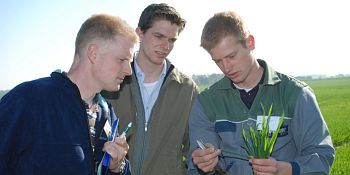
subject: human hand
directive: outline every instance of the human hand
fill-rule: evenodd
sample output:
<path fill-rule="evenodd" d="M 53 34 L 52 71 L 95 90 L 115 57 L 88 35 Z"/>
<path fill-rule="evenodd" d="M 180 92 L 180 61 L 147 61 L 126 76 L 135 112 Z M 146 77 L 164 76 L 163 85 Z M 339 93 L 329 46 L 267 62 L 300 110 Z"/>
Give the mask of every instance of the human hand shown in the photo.
<path fill-rule="evenodd" d="M 209 144 L 206 144 L 206 148 L 205 149 L 201 149 L 199 148 L 193 151 L 192 155 L 193 163 L 201 170 L 206 173 L 209 172 L 213 171 L 215 167 L 218 163 L 218 155 L 221 153 L 219 149 L 215 149 L 213 145 Z"/>
<path fill-rule="evenodd" d="M 119 172 L 123 169 L 123 165 L 125 165 L 125 157 L 129 149 L 129 145 L 127 144 L 125 136 L 121 137 L 116 137 L 113 142 L 111 141 L 105 143 L 103 149 L 103 151 L 107 152 L 110 156 L 111 157 L 110 161 L 109 168 L 112 172 Z"/>
<path fill-rule="evenodd" d="M 291 175 L 292 173 L 292 168 L 290 163 L 288 162 L 280 161 L 274 160 L 276 159 L 270 157 L 269 159 L 257 159 L 253 158 L 248 161 L 252 164 L 253 170 L 254 175 Z"/>

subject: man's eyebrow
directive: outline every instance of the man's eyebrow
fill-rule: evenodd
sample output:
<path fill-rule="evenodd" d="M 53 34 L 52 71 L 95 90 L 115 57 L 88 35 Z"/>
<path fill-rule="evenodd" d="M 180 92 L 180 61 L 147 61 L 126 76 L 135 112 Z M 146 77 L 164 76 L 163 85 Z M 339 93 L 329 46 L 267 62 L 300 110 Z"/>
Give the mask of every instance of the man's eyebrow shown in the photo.
<path fill-rule="evenodd" d="M 231 52 L 224 57 L 225 58 L 232 57 L 230 56 L 235 55 L 239 52 L 235 50 Z"/>
<path fill-rule="evenodd" d="M 176 41 L 178 37 L 177 36 L 173 37 L 168 37 L 165 35 L 159 32 L 153 32 L 153 35 L 159 35 L 159 36 L 168 38 L 173 41 Z"/>
<path fill-rule="evenodd" d="M 159 35 L 163 37 L 165 37 L 165 35 L 159 32 L 153 32 L 153 35 Z"/>

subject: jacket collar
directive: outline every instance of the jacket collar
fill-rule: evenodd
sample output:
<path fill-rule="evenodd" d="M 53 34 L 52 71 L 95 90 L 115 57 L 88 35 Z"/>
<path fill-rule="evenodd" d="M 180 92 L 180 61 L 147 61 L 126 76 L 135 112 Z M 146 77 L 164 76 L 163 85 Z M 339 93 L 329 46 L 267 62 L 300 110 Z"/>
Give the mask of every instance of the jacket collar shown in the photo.
<path fill-rule="evenodd" d="M 163 84 L 167 81 L 167 79 L 176 81 L 177 82 L 181 83 L 180 73 L 170 61 L 171 60 L 166 59 L 165 62 L 166 60 L 166 74 L 164 79 Z M 135 58 L 134 61 L 131 62 L 131 66 L 134 73 L 135 71 Z M 132 77 L 133 76 L 137 81 L 137 76 L 133 73 Z"/>
<path fill-rule="evenodd" d="M 257 60 L 260 66 L 262 66 L 264 69 L 264 79 L 262 85 L 274 85 L 280 82 L 281 80 L 278 75 L 278 71 L 277 73 L 273 68 L 268 65 L 267 64 L 264 60 L 258 59 Z M 230 79 L 226 76 L 225 76 L 220 80 L 219 80 L 217 89 L 228 89 L 232 88 L 232 83 L 231 79 Z"/>

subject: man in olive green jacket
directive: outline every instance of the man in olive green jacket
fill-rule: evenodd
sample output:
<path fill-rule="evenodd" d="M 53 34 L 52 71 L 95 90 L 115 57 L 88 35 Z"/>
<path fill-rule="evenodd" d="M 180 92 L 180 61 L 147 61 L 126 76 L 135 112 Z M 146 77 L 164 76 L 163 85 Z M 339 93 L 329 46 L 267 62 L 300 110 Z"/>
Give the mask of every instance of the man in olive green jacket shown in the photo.
<path fill-rule="evenodd" d="M 197 87 L 193 81 L 188 77 L 180 72 L 166 58 L 171 51 L 178 36 L 185 26 L 185 22 L 180 16 L 176 10 L 166 4 L 151 4 L 142 12 L 136 31 L 140 38 L 140 45 L 139 52 L 134 58 L 132 65 L 133 71 L 133 75 L 124 81 L 119 92 L 115 93 L 104 93 L 105 97 L 116 109 L 116 113 L 120 120 L 120 126 L 125 126 L 130 122 L 132 122 L 133 127 L 126 137 L 130 147 L 128 154 L 128 158 L 131 164 L 132 174 L 139 175 L 141 174 L 146 175 L 174 175 L 185 174 L 187 169 L 186 163 L 184 159 L 187 155 L 189 146 L 188 131 L 188 117 L 197 92 Z"/>

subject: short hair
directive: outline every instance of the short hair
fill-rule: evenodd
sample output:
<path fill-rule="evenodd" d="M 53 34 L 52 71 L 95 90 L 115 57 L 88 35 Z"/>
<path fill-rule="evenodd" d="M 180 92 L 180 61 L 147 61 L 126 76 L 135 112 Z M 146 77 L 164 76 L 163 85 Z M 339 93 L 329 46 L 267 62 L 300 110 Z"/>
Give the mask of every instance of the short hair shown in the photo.
<path fill-rule="evenodd" d="M 80 54 L 81 50 L 90 42 L 95 39 L 112 40 L 118 35 L 124 36 L 130 39 L 132 42 L 137 43 L 138 41 L 138 37 L 134 29 L 129 26 L 124 20 L 116 16 L 105 14 L 95 14 L 86 20 L 82 25 L 77 35 L 75 43 L 75 54 Z"/>
<path fill-rule="evenodd" d="M 138 27 L 144 32 L 145 32 L 151 27 L 152 27 L 154 21 L 159 20 L 166 20 L 171 22 L 171 24 L 175 24 L 180 27 L 179 28 L 178 34 L 182 32 L 185 26 L 186 22 L 180 15 L 176 10 L 176 9 L 170 6 L 165 3 L 162 3 L 158 4 L 152 4 L 146 7 L 142 13 L 139 20 Z"/>
<path fill-rule="evenodd" d="M 229 35 L 232 35 L 238 39 L 244 47 L 247 47 L 246 41 L 250 34 L 244 23 L 243 19 L 236 13 L 232 11 L 227 11 L 223 12 L 217 13 L 207 21 L 203 29 L 201 39 L 201 46 L 208 51 L 209 51 L 213 48 L 225 37 Z"/>

